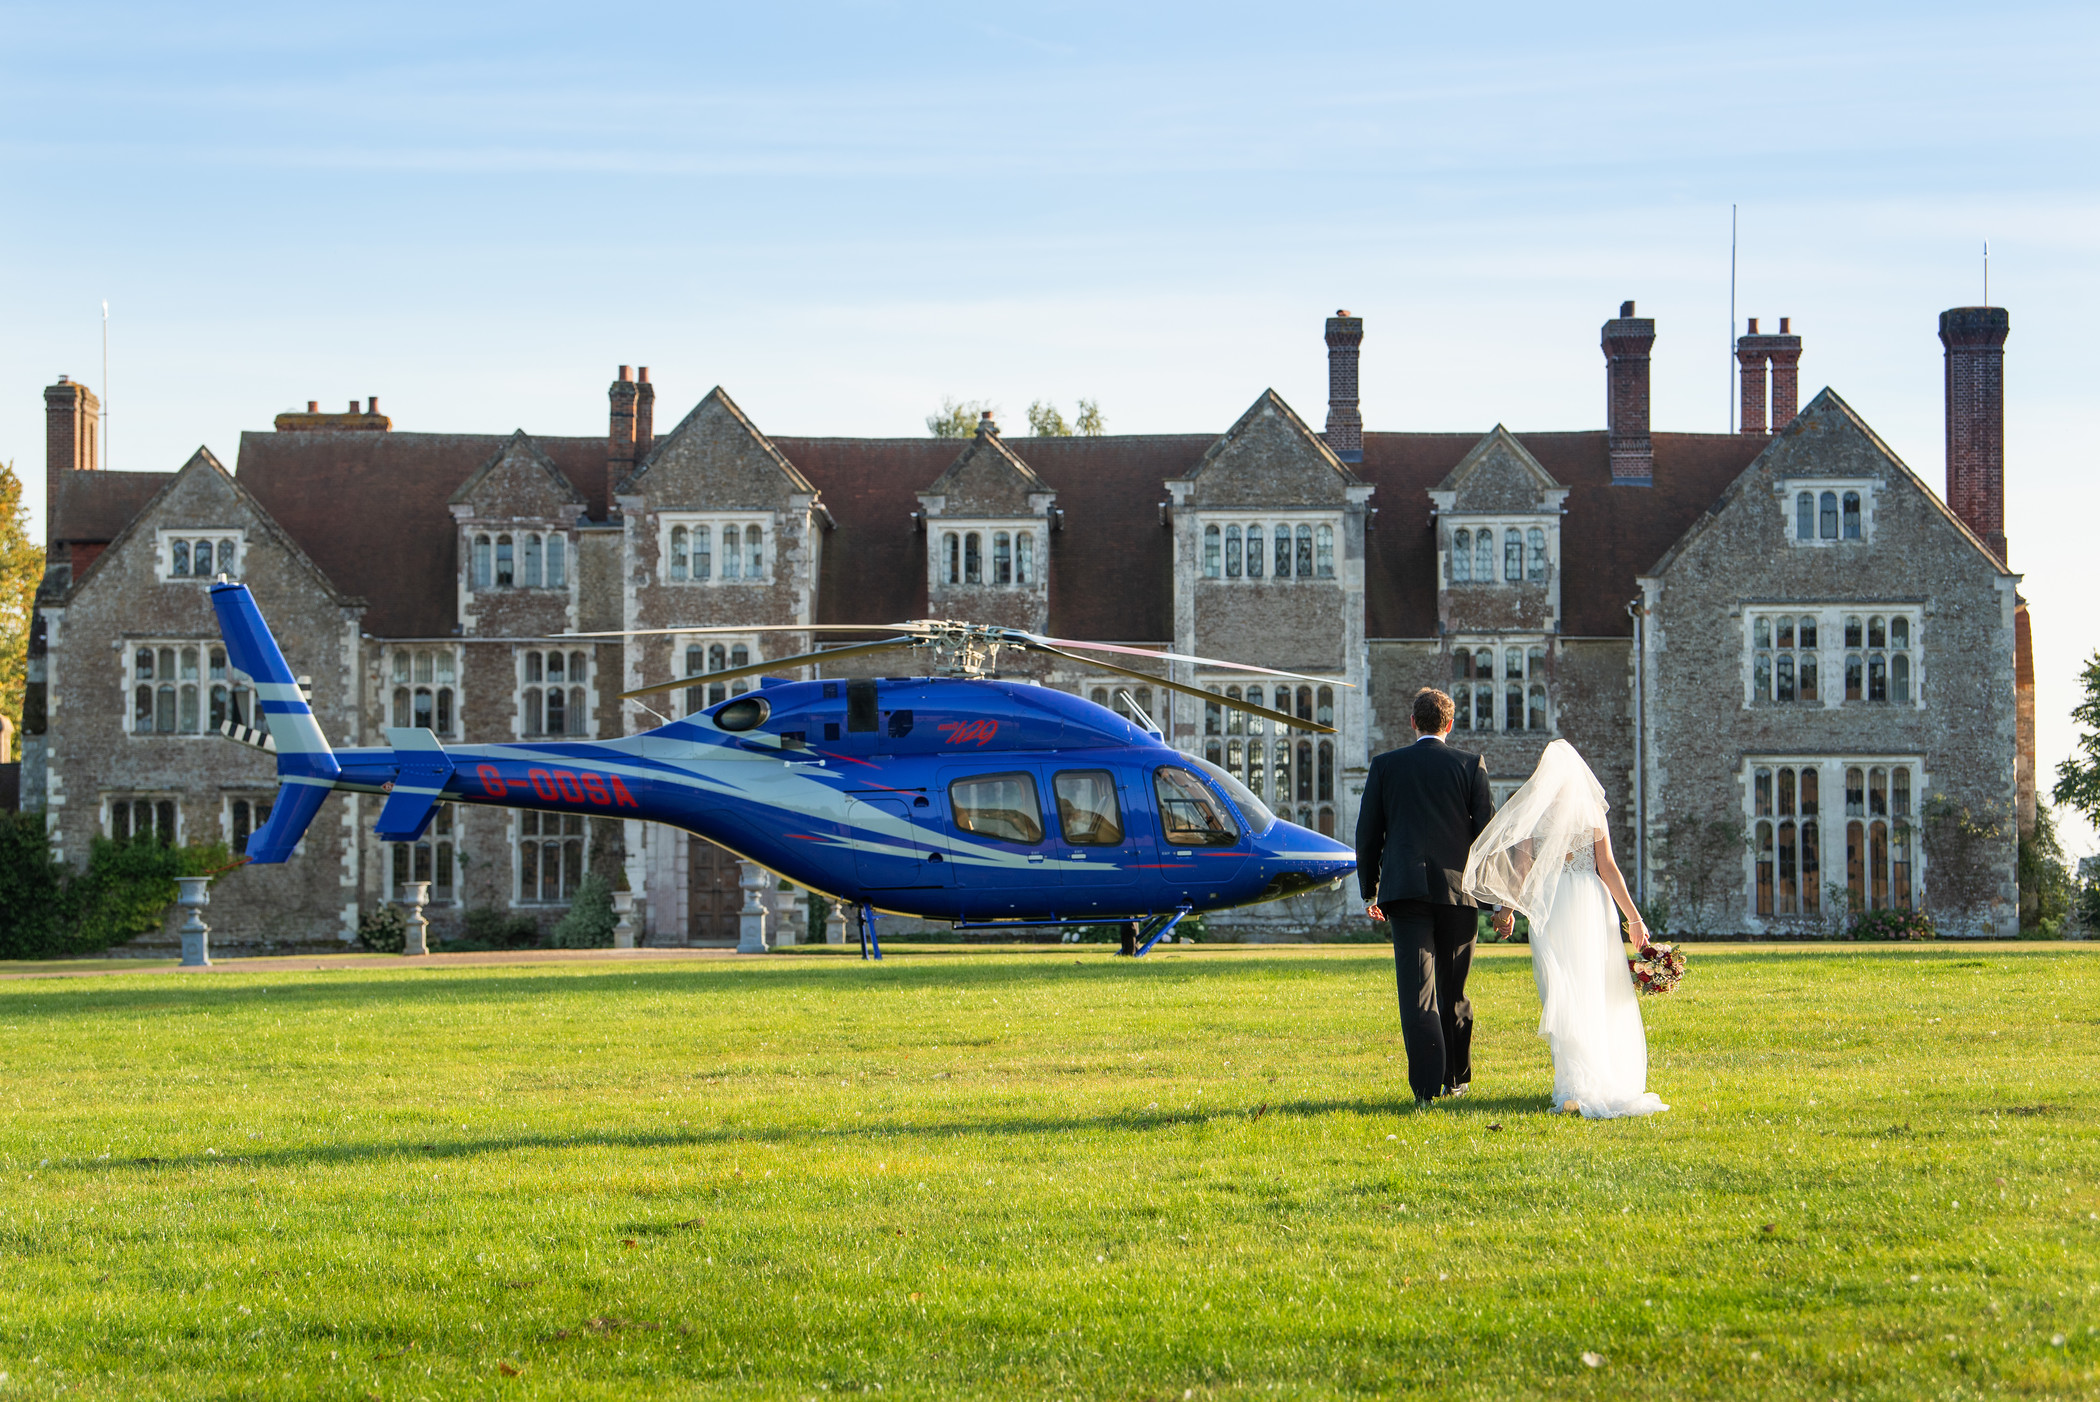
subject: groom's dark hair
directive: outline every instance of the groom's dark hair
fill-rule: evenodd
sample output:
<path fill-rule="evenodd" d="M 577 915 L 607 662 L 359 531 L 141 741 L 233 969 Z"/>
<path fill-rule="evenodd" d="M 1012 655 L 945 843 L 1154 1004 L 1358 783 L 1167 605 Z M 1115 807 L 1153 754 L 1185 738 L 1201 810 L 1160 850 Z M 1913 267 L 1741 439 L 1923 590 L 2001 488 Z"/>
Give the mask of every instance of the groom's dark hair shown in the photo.
<path fill-rule="evenodd" d="M 1413 701 L 1412 717 L 1415 730 L 1424 735 L 1441 733 L 1453 725 L 1455 714 L 1454 702 L 1448 694 L 1434 688 L 1425 687 L 1418 691 Z"/>

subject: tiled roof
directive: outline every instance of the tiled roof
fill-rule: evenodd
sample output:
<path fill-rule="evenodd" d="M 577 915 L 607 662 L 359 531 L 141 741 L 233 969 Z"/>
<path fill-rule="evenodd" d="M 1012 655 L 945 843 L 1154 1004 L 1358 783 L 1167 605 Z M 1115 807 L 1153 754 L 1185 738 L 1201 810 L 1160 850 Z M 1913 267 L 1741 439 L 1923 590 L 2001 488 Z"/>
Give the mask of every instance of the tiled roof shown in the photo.
<path fill-rule="evenodd" d="M 59 541 L 105 543 L 113 539 L 175 476 L 168 472 L 122 472 L 98 470 L 63 473 L 58 501 L 52 504 L 53 537 Z"/>
<path fill-rule="evenodd" d="M 238 478 L 345 592 L 371 600 L 364 628 L 380 636 L 445 636 L 453 630 L 457 539 L 446 501 L 505 443 L 507 435 L 262 432 L 243 434 Z M 1187 477 L 1218 439 L 1213 434 L 1004 439 L 1057 496 L 1065 525 L 1050 537 L 1050 629 L 1058 635 L 1104 640 L 1165 641 L 1172 639 L 1171 539 L 1158 514 L 1166 480 Z M 1612 485 L 1604 432 L 1516 434 L 1547 471 L 1570 488 L 1563 534 L 1563 631 L 1576 636 L 1627 636 L 1636 575 L 1654 565 L 1769 441 L 1761 436 L 1656 433 L 1653 487 Z M 817 489 L 837 526 L 824 539 L 817 612 L 823 623 L 878 623 L 922 616 L 927 610 L 923 539 L 913 522 L 918 496 L 955 461 L 956 440 L 778 437 L 771 442 Z M 1372 433 L 1355 473 L 1378 489 L 1367 557 L 1367 635 L 1419 639 L 1436 635 L 1434 540 L 1427 495 L 1479 440 L 1480 434 Z M 164 474 L 94 474 L 103 484 L 70 484 L 60 521 L 70 530 L 110 521 L 105 540 L 167 480 Z M 592 519 L 604 517 L 605 442 L 597 437 L 533 439 L 589 502 Z"/>
<path fill-rule="evenodd" d="M 362 629 L 379 637 L 450 637 L 456 621 L 457 533 L 448 503 L 453 493 L 502 448 L 511 435 L 311 432 L 246 432 L 242 438 L 236 473 L 240 482 L 287 531 L 344 593 L 369 600 Z M 606 444 L 603 438 L 537 437 L 532 440 L 580 491 L 594 520 L 604 516 Z"/>
<path fill-rule="evenodd" d="M 1605 431 L 1514 434 L 1553 478 L 1570 488 L 1562 530 L 1562 633 L 1573 636 L 1631 636 L 1625 606 L 1636 594 L 1635 577 L 1655 564 L 1770 441 L 1757 435 L 1655 433 L 1653 486 L 1617 486 L 1611 480 Z M 1476 434 L 1367 433 L 1358 475 L 1379 488 L 1371 504 L 1380 509 L 1367 546 L 1367 635 L 1376 638 L 1423 638 L 1437 635 L 1435 539 L 1427 491 L 1441 482 L 1481 437 Z"/>

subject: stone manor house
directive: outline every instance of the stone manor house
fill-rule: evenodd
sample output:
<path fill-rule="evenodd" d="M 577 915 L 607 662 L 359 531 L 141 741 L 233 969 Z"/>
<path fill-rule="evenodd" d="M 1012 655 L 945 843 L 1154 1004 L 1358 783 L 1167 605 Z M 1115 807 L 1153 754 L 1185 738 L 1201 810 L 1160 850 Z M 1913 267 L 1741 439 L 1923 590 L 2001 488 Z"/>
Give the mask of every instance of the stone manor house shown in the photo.
<path fill-rule="evenodd" d="M 95 396 L 65 376 L 47 389 L 49 554 L 31 645 L 21 801 L 44 810 L 63 857 L 83 862 L 93 835 L 246 842 L 273 799 L 272 757 L 218 736 L 222 719 L 255 720 L 241 676 L 228 669 L 202 583 L 223 573 L 250 583 L 333 741 L 380 745 L 385 726 L 425 726 L 452 743 L 627 733 L 723 697 L 706 672 L 824 645 L 827 626 L 950 616 L 1283 668 L 1322 678 L 1309 686 L 1175 663 L 1175 679 L 1336 726 L 1327 738 L 1078 669 L 1021 673 L 1150 714 L 1180 748 L 1209 755 L 1298 823 L 1348 836 L 1370 754 L 1408 741 L 1412 693 L 1436 684 L 1458 700 L 1457 744 L 1484 752 L 1499 797 L 1520 784 L 1552 737 L 1577 745 L 1611 792 L 1617 849 L 1638 890 L 1672 902 L 1680 929 L 1774 933 L 1826 928 L 1849 910 L 1926 908 L 1946 926 L 2011 932 L 2016 914 L 2012 831 L 1936 849 L 1926 815 L 1933 800 L 2032 823 L 2034 750 L 2029 633 L 2003 525 L 2002 308 L 1945 312 L 1947 492 L 1938 496 L 1829 388 L 1797 412 L 1798 334 L 1741 337 L 1742 430 L 1734 435 L 1653 432 L 1648 379 L 1656 327 L 1628 302 L 1601 328 L 1607 428 L 1544 432 L 1365 432 L 1356 387 L 1363 320 L 1343 312 L 1325 323 L 1331 393 L 1322 432 L 1269 390 L 1222 432 L 1012 438 L 986 416 L 973 440 L 816 438 L 769 433 L 717 388 L 659 436 L 647 368 L 612 381 L 606 437 L 398 431 L 377 402 L 277 415 L 273 430 L 244 432 L 233 469 L 202 447 L 175 473 L 101 470 Z M 556 917 L 587 871 L 625 869 L 648 944 L 734 941 L 741 864 L 703 841 L 641 823 L 456 807 L 413 847 L 378 842 L 371 799 L 333 797 L 291 862 L 222 881 L 211 915 L 222 940 L 339 941 L 406 880 L 432 880 L 440 929 L 474 906 Z M 1212 919 L 1252 937 L 1290 935 L 1358 918 L 1348 890 Z M 806 632 L 579 640 L 568 633 L 786 624 Z M 619 691 L 690 675 L 695 685 L 650 710 Z"/>

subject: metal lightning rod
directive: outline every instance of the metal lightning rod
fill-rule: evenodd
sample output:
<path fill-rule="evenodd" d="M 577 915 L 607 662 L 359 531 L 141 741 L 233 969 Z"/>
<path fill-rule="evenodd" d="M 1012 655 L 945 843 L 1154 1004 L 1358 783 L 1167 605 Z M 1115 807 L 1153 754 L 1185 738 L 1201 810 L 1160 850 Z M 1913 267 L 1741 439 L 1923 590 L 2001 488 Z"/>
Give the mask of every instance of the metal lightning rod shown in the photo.
<path fill-rule="evenodd" d="M 104 298 L 102 304 L 102 381 L 100 449 L 98 465 L 106 469 L 109 462 L 109 440 L 108 355 L 109 313 L 108 302 Z"/>
<path fill-rule="evenodd" d="M 1728 399 L 1727 418 L 1728 433 L 1735 433 L 1736 385 L 1737 362 L 1735 354 L 1737 235 L 1738 205 L 1731 203 L 1731 236 L 1728 359 L 1729 364 L 1727 384 Z"/>

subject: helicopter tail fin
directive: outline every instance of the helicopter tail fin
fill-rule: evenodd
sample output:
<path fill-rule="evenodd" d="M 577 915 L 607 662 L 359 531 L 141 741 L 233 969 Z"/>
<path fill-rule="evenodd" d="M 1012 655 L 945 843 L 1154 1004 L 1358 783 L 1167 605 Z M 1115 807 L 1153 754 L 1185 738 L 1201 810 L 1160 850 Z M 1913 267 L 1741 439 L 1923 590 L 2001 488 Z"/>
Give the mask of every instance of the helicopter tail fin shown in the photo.
<path fill-rule="evenodd" d="M 246 854 L 252 863 L 282 863 L 292 852 L 342 772 L 304 694 L 245 585 L 221 581 L 209 589 L 231 663 L 253 681 L 260 717 L 266 717 L 270 736 L 275 742 L 280 789 L 269 819 L 249 841 Z"/>

